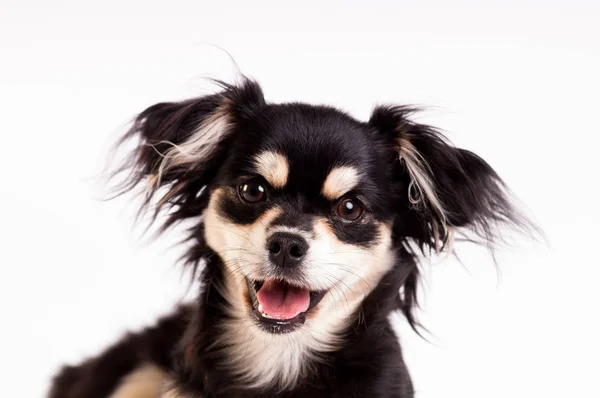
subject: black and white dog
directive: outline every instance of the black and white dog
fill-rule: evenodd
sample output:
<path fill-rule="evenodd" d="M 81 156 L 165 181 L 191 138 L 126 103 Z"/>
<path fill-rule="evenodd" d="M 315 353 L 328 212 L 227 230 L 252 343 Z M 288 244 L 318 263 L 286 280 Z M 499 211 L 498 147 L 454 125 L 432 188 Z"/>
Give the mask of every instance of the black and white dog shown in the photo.
<path fill-rule="evenodd" d="M 274 104 L 266 102 L 258 84 L 246 77 L 237 85 L 221 84 L 221 92 L 176 103 L 159 103 L 144 110 L 136 119 L 126 138 L 138 143 L 132 156 L 127 190 L 143 186 L 146 194 L 145 208 L 152 206 L 164 221 L 163 228 L 185 221 L 194 223 L 189 232 L 190 248 L 184 260 L 200 274 L 201 290 L 195 303 L 180 308 L 148 329 L 127 335 L 104 353 L 77 366 L 65 367 L 55 379 L 49 397 L 53 398 L 342 397 L 413 397 L 413 387 L 388 315 L 399 309 L 413 326 L 419 273 L 417 253 L 449 251 L 453 235 L 466 233 L 487 245 L 493 243 L 499 224 L 520 227 L 524 223 L 509 201 L 503 182 L 486 162 L 470 151 L 453 147 L 436 129 L 410 121 L 411 108 L 400 106 L 377 106 L 368 122 L 362 122 L 335 108 L 298 103 Z"/>

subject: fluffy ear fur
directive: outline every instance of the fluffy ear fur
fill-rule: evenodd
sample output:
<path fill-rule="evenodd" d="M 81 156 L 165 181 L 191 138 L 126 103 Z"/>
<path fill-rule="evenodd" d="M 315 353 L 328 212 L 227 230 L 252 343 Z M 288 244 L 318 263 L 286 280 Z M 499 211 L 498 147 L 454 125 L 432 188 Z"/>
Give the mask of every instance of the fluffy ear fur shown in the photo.
<path fill-rule="evenodd" d="M 402 215 L 395 231 L 403 236 L 416 240 L 419 245 L 429 247 L 436 251 L 443 249 L 450 241 L 453 231 L 458 229 L 469 230 L 475 233 L 485 244 L 493 242 L 497 235 L 497 229 L 502 223 L 520 227 L 523 221 L 510 202 L 505 184 L 489 164 L 472 152 L 452 146 L 446 138 L 432 127 L 412 122 L 409 118 L 415 109 L 398 106 L 389 106 L 375 108 L 369 123 L 385 134 L 396 155 L 393 171 L 399 191 L 398 207 Z"/>
<path fill-rule="evenodd" d="M 139 114 L 120 144 L 133 139 L 136 144 L 128 163 L 118 173 L 125 171 L 131 173 L 120 188 L 120 194 L 141 185 L 145 185 L 145 198 L 144 209 L 151 203 L 156 204 L 154 216 L 165 207 L 172 211 L 163 228 L 189 217 L 198 216 L 206 205 L 207 197 L 203 190 L 215 176 L 226 153 L 227 144 L 234 134 L 234 123 L 238 115 L 252 111 L 252 107 L 261 107 L 264 103 L 263 94 L 258 84 L 246 78 L 238 85 L 231 85 L 221 82 L 215 82 L 223 88 L 219 93 L 177 102 L 161 103 L 151 106 Z"/>
<path fill-rule="evenodd" d="M 444 136 L 432 127 L 412 122 L 409 118 L 416 110 L 400 106 L 383 106 L 375 109 L 368 123 L 387 136 L 388 142 L 394 153 L 394 161 L 392 166 L 393 184 L 396 190 L 398 215 L 394 228 L 397 239 L 415 241 L 422 250 L 433 250 L 437 252 L 449 248 L 454 233 L 458 232 L 491 248 L 498 235 L 498 229 L 501 225 L 522 228 L 526 226 L 526 222 L 512 206 L 504 183 L 493 169 L 480 157 L 469 151 L 452 146 Z M 416 293 L 418 278 L 418 269 L 414 261 L 413 269 L 404 282 L 400 304 L 411 325 L 415 325 L 412 309 L 416 303 Z"/>
<path fill-rule="evenodd" d="M 228 144 L 236 135 L 236 119 L 250 115 L 265 104 L 262 91 L 257 82 L 244 78 L 237 86 L 215 81 L 222 89 L 219 93 L 178 102 L 160 103 L 149 107 L 136 117 L 130 129 L 120 142 L 119 147 L 133 140 L 134 147 L 125 165 L 112 175 L 116 179 L 125 172 L 127 176 L 117 189 L 119 194 L 141 187 L 144 193 L 144 201 L 140 209 L 141 213 L 153 206 L 152 223 L 163 210 L 167 215 L 157 233 L 163 232 L 171 226 L 187 219 L 199 217 L 208 204 L 208 189 L 215 177 L 227 153 Z M 183 264 L 191 267 L 193 277 L 196 273 L 202 258 L 210 252 L 204 240 L 204 224 L 197 221 L 188 231 L 186 241 L 190 243 L 188 251 L 181 258 Z"/>

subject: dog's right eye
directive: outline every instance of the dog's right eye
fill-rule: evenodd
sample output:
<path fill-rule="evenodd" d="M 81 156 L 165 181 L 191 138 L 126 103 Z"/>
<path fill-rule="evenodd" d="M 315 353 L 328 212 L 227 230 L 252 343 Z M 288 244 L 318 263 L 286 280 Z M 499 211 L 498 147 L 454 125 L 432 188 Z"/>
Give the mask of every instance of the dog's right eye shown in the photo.
<path fill-rule="evenodd" d="M 358 200 L 354 199 L 345 199 L 339 203 L 336 209 L 336 214 L 340 217 L 348 221 L 356 221 L 362 215 L 363 211 L 363 206 Z"/>
<path fill-rule="evenodd" d="M 252 203 L 256 203 L 262 201 L 266 199 L 266 190 L 264 185 L 258 180 L 251 180 L 243 182 L 239 186 L 239 194 L 242 199 L 247 202 Z"/>

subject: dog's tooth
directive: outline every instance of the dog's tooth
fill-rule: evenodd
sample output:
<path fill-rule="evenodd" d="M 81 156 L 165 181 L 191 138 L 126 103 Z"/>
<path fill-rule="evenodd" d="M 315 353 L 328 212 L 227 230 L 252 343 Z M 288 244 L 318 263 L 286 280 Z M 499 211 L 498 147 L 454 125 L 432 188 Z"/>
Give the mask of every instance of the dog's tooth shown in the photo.
<path fill-rule="evenodd" d="M 259 303 L 257 308 L 260 313 L 263 313 L 263 309 L 262 304 Z"/>

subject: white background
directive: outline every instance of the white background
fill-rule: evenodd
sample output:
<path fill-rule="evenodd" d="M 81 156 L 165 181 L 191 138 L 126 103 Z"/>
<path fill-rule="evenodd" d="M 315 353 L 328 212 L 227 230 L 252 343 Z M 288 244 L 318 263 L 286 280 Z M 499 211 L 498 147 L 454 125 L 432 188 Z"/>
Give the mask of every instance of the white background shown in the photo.
<path fill-rule="evenodd" d="M 453 260 L 425 266 L 426 292 L 420 318 L 434 335 L 430 344 L 417 337 L 398 316 L 398 329 L 419 398 L 448 397 L 600 397 L 598 384 L 600 277 L 597 234 L 600 226 L 598 184 L 598 116 L 600 85 L 600 7 L 598 1 L 505 1 L 496 6 L 482 1 L 372 1 L 368 2 L 256 1 L 97 1 L 0 1 L 0 320 L 0 386 L 3 397 L 41 397 L 59 364 L 76 361 L 98 351 L 125 331 L 147 324 L 185 296 L 187 284 L 173 264 L 179 252 L 170 248 L 177 233 L 148 244 L 132 226 L 133 205 L 128 198 L 102 204 L 102 185 L 97 176 L 105 162 L 108 148 L 134 114 L 152 103 L 206 93 L 205 76 L 230 78 L 235 70 L 224 52 L 205 43 L 217 44 L 232 53 L 243 72 L 258 79 L 271 101 L 298 100 L 338 105 L 364 120 L 377 102 L 411 103 L 430 107 L 418 120 L 441 126 L 455 143 L 475 151 L 495 166 L 549 236 L 549 244 L 521 243 L 498 253 L 501 277 L 481 248 L 459 247 L 466 269 Z"/>

